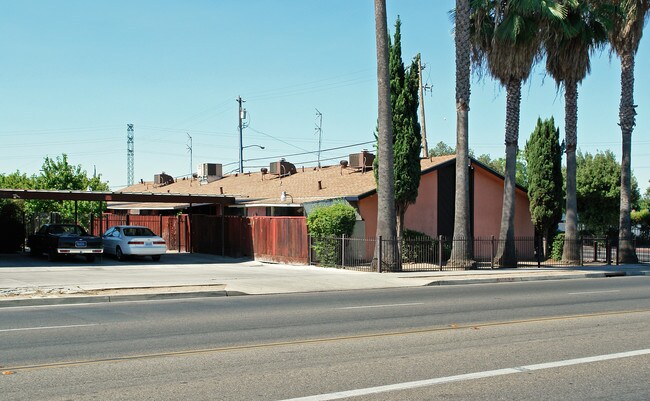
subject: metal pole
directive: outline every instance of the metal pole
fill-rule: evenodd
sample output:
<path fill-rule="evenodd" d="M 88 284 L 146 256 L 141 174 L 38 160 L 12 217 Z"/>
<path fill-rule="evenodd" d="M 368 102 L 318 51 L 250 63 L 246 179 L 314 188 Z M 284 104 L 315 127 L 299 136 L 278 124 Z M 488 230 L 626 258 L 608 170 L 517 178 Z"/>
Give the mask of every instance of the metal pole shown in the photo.
<path fill-rule="evenodd" d="M 341 245 L 342 249 L 342 267 L 345 267 L 345 234 L 343 234 L 342 237 L 342 241 Z"/>
<path fill-rule="evenodd" d="M 492 234 L 491 239 L 491 256 L 490 263 L 491 269 L 494 269 L 495 248 L 495 238 Z"/>
<path fill-rule="evenodd" d="M 438 253 L 439 253 L 438 257 L 438 261 L 441 272 L 443 264 L 442 266 L 443 254 L 442 256 L 443 251 L 443 247 L 442 240 L 443 242 L 443 237 L 444 236 L 440 235 L 438 237 Z"/>
<path fill-rule="evenodd" d="M 243 173 L 243 121 L 242 123 L 243 117 L 243 109 L 242 105 L 243 101 L 239 95 L 237 99 L 239 106 L 238 122 L 239 136 L 239 170 L 238 168 L 239 173 Z"/>
<path fill-rule="evenodd" d="M 379 236 L 378 239 L 379 243 L 378 244 L 378 261 L 377 272 L 380 273 L 382 272 L 382 236 Z"/>

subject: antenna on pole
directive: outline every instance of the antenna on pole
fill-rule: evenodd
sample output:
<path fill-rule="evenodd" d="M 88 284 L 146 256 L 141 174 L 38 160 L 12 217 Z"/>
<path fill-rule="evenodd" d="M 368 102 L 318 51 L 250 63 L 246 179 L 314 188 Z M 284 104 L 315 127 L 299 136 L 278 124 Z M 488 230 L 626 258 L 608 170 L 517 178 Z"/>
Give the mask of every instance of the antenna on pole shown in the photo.
<path fill-rule="evenodd" d="M 134 124 L 127 124 L 127 185 L 130 186 L 134 184 Z"/>
<path fill-rule="evenodd" d="M 186 147 L 190 154 L 190 177 L 192 177 L 193 162 L 192 157 L 192 137 L 188 134 L 190 133 L 186 133 L 186 134 L 189 139 L 189 144 L 186 145 Z"/>
<path fill-rule="evenodd" d="M 322 114 L 318 109 L 314 109 L 316 110 L 316 115 L 317 119 L 315 131 L 318 135 L 319 136 L 318 143 L 318 168 L 322 167 L 321 166 L 320 159 L 321 154 L 322 136 Z"/>

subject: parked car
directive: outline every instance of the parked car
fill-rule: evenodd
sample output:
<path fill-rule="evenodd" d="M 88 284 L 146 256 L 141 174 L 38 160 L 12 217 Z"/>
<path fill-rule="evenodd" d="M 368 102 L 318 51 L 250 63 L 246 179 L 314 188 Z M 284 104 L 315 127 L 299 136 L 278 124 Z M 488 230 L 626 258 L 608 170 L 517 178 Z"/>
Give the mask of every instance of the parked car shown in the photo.
<path fill-rule="evenodd" d="M 75 224 L 45 224 L 35 233 L 29 236 L 27 242 L 31 255 L 37 256 L 38 255 L 47 254 L 49 260 L 53 260 L 61 256 L 72 255 L 83 255 L 90 262 L 94 261 L 96 256 L 103 254 L 103 246 L 101 237 L 89 235 L 84 228 Z"/>
<path fill-rule="evenodd" d="M 128 256 L 132 255 L 141 256 L 150 256 L 155 261 L 160 260 L 161 255 L 165 254 L 167 250 L 166 243 L 161 237 L 154 234 L 149 228 L 142 226 L 132 226 L 117 226 L 111 227 L 103 234 L 104 248 L 105 252 L 115 255 L 118 260 L 122 261 Z"/>

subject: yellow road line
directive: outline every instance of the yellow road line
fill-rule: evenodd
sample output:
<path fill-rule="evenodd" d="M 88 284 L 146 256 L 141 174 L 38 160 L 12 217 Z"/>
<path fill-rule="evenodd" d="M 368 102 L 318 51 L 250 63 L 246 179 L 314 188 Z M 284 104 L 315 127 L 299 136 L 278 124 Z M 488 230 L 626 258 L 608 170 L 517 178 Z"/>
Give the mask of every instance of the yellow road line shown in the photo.
<path fill-rule="evenodd" d="M 86 365 L 115 362 L 120 362 L 167 357 L 192 355 L 233 351 L 311 344 L 338 341 L 396 336 L 456 330 L 503 326 L 532 323 L 578 319 L 596 317 L 624 315 L 650 312 L 650 308 L 633 310 L 604 312 L 570 315 L 565 315 L 504 321 L 469 324 L 453 324 L 446 326 L 389 332 L 373 333 L 333 337 L 254 344 L 241 345 L 193 350 L 177 351 L 116 357 L 74 361 L 60 362 L 10 367 L 3 367 L 3 370 L 15 372 Z"/>

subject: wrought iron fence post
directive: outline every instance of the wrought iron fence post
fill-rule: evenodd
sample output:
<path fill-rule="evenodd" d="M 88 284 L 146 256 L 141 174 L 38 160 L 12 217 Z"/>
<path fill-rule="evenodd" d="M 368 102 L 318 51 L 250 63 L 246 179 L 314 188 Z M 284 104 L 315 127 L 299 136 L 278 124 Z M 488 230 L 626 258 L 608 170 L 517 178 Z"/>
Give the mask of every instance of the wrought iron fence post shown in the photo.
<path fill-rule="evenodd" d="M 438 262 L 441 272 L 442 270 L 443 265 L 442 262 L 443 257 L 442 255 L 443 251 L 443 247 L 442 240 L 443 242 L 443 237 L 444 236 L 440 235 L 438 237 Z"/>
<path fill-rule="evenodd" d="M 378 264 L 377 269 L 378 273 L 381 273 L 382 271 L 382 236 L 379 236 L 378 239 L 379 243 L 378 244 Z"/>
<path fill-rule="evenodd" d="M 585 238 L 581 237 L 578 239 L 579 243 L 575 245 L 579 245 L 580 264 L 580 266 L 584 266 L 584 250 L 583 243 L 584 239 Z"/>
<path fill-rule="evenodd" d="M 607 236 L 605 240 L 606 258 L 606 263 L 608 266 L 612 264 L 611 261 L 611 244 L 609 236 L 608 238 Z"/>
<path fill-rule="evenodd" d="M 543 250 L 542 248 L 543 248 L 542 240 L 541 236 L 537 236 L 536 238 L 535 236 L 535 251 L 537 259 L 537 267 L 541 269 L 541 254 Z"/>
<path fill-rule="evenodd" d="M 341 263 L 343 268 L 345 268 L 345 234 L 342 235 L 341 249 L 342 259 Z"/>
<path fill-rule="evenodd" d="M 494 269 L 495 248 L 495 238 L 493 234 L 491 237 L 491 250 L 490 265 L 491 269 Z"/>

